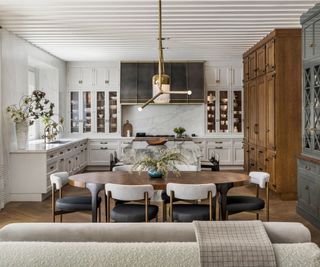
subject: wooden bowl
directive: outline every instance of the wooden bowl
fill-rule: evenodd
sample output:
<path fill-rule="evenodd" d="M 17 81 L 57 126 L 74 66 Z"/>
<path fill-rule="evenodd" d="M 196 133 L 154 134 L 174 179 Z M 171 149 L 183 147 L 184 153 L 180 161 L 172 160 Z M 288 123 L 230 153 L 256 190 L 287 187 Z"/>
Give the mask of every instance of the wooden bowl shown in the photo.
<path fill-rule="evenodd" d="M 160 139 L 155 139 L 147 140 L 146 142 L 150 145 L 156 146 L 157 145 L 163 145 L 168 141 L 164 138 L 158 138 Z"/>

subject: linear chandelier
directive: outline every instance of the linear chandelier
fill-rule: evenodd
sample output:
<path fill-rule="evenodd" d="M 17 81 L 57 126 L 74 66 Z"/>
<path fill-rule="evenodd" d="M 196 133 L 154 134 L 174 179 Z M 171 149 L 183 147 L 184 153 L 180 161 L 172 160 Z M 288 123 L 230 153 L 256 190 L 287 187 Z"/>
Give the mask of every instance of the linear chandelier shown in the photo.
<path fill-rule="evenodd" d="M 191 95 L 193 91 L 187 90 L 189 91 L 170 91 L 170 78 L 166 73 L 165 75 L 164 66 L 163 51 L 162 42 L 163 38 L 162 37 L 162 9 L 161 0 L 158 0 L 158 37 L 159 53 L 158 70 L 158 74 L 154 75 L 152 79 L 153 91 L 153 97 L 150 99 L 140 107 L 137 109 L 140 111 L 152 102 L 162 104 L 166 104 L 170 102 L 170 94 L 182 94 Z"/>

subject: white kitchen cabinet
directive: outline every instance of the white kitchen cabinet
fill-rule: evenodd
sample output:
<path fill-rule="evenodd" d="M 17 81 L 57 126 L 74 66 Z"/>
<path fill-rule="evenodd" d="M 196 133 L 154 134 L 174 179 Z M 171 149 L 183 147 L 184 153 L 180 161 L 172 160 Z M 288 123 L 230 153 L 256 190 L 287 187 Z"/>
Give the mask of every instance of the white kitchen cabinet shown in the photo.
<path fill-rule="evenodd" d="M 67 84 L 68 90 L 109 90 L 107 89 L 117 90 L 118 86 L 117 85 L 117 69 L 113 67 L 114 68 L 108 67 L 75 67 L 71 66 L 68 67 L 67 78 L 68 83 Z"/>
<path fill-rule="evenodd" d="M 231 165 L 233 164 L 232 157 L 232 148 L 230 147 L 217 146 L 213 147 L 208 147 L 208 154 L 211 159 L 211 155 L 213 155 L 217 154 L 219 157 L 220 166 L 221 165 Z"/>
<path fill-rule="evenodd" d="M 81 140 L 79 141 L 71 142 L 67 144 L 48 151 L 32 152 L 33 151 L 13 152 L 10 153 L 9 171 L 10 183 L 10 201 L 41 201 L 49 196 L 51 192 L 51 188 L 50 175 L 56 172 L 66 171 L 71 175 L 82 171 L 87 165 L 87 158 L 85 154 L 87 153 L 87 140 Z"/>
<path fill-rule="evenodd" d="M 116 151 L 118 154 L 120 149 L 119 143 L 120 145 L 119 140 L 101 139 L 97 140 L 90 140 L 88 149 L 89 151 L 89 160 L 88 165 L 93 166 L 97 166 L 101 165 L 105 166 L 109 166 L 110 160 L 110 154 L 112 154 Z"/>
<path fill-rule="evenodd" d="M 68 99 L 69 103 L 68 120 L 68 129 L 70 133 L 107 133 L 120 134 L 120 112 L 119 95 L 117 91 L 70 91 Z"/>
<path fill-rule="evenodd" d="M 230 73 L 230 85 L 233 87 L 242 87 L 243 85 L 243 68 L 241 67 L 232 67 L 229 69 Z"/>
<path fill-rule="evenodd" d="M 207 66 L 205 69 L 205 81 L 206 87 L 210 88 L 211 87 L 219 88 L 224 87 L 242 87 L 243 74 L 242 67 L 242 66 L 236 67 L 238 66 Z"/>
<path fill-rule="evenodd" d="M 96 90 L 104 90 L 109 88 L 111 84 L 110 79 L 110 70 L 109 68 L 101 67 L 96 67 L 98 68 L 94 68 L 94 86 Z"/>
<path fill-rule="evenodd" d="M 69 90 L 78 90 L 92 88 L 94 76 L 93 70 L 92 68 L 84 67 L 69 67 L 67 73 L 67 82 L 68 80 L 67 86 Z"/>

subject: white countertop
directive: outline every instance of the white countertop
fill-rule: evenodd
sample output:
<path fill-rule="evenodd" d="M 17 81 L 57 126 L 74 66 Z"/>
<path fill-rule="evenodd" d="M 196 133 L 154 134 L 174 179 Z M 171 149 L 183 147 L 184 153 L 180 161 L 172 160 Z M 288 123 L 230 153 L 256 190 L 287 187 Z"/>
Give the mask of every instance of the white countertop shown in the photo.
<path fill-rule="evenodd" d="M 72 144 L 88 139 L 89 138 L 61 138 L 63 139 L 59 139 L 59 141 L 71 141 L 66 143 L 50 144 L 45 144 L 43 139 L 39 140 L 30 141 L 28 144 L 27 148 L 23 150 L 13 150 L 9 153 L 46 153 Z"/>

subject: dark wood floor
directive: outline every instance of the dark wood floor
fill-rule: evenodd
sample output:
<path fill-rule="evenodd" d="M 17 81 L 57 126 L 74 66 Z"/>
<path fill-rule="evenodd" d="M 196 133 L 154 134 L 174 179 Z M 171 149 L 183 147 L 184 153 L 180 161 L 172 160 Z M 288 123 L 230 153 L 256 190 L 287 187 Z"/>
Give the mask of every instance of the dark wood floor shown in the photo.
<path fill-rule="evenodd" d="M 7 224 L 17 222 L 51 222 L 51 199 L 48 199 L 42 202 L 14 202 L 8 203 L 0 214 L 0 228 Z M 270 207 L 270 221 L 295 222 L 302 222 L 311 232 L 312 236 L 312 240 L 320 246 L 320 229 L 318 229 L 296 213 L 296 201 L 283 201 L 275 194 L 271 192 Z M 63 222 L 90 222 L 91 217 L 90 213 L 73 213 L 64 215 Z M 254 195 L 254 188 L 251 186 L 244 186 L 240 187 L 236 187 L 230 190 L 230 194 L 243 194 Z M 255 219 L 255 214 L 244 213 L 230 216 L 229 219 L 236 220 L 248 220 Z M 64 192 L 69 195 L 76 194 L 90 194 L 86 189 L 81 189 L 67 186 Z M 104 212 L 102 217 L 104 222 Z M 263 215 L 260 219 L 264 220 Z"/>

